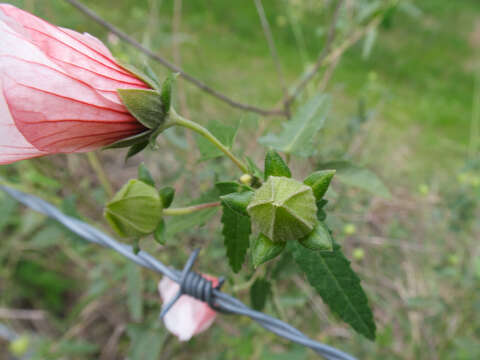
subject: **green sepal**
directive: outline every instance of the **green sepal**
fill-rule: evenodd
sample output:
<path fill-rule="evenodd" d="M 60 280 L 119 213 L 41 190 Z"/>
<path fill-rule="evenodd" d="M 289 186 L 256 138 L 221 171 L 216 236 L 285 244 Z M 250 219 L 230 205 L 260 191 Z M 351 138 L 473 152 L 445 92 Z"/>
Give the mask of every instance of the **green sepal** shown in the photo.
<path fill-rule="evenodd" d="M 165 120 L 166 114 L 164 110 L 160 93 L 154 90 L 144 89 L 117 89 L 117 91 L 123 104 L 127 107 L 128 110 L 141 124 L 150 129 L 157 129 Z"/>
<path fill-rule="evenodd" d="M 214 185 L 219 191 L 221 196 L 226 195 L 232 193 L 239 192 L 252 191 L 254 190 L 250 187 L 246 185 L 237 183 L 237 182 L 230 181 L 228 182 L 218 182 Z"/>
<path fill-rule="evenodd" d="M 170 73 L 163 82 L 161 91 L 161 95 L 162 107 L 164 114 L 168 114 L 171 106 L 173 85 L 175 84 L 176 78 L 179 74 L 180 73 Z"/>
<path fill-rule="evenodd" d="M 315 197 L 318 201 L 322 199 L 328 189 L 331 181 L 337 170 L 321 170 L 313 173 L 308 176 L 304 181 L 304 183 L 312 188 Z"/>
<path fill-rule="evenodd" d="M 298 241 L 305 247 L 312 250 L 319 251 L 333 251 L 333 239 L 331 235 L 330 231 L 326 225 L 326 224 L 320 221 L 315 227 L 311 233 Z"/>
<path fill-rule="evenodd" d="M 125 157 L 125 161 L 134 156 L 143 150 L 148 146 L 148 142 L 143 142 L 132 145 L 131 147 L 130 147 Z"/>
<path fill-rule="evenodd" d="M 143 162 L 138 166 L 138 179 L 151 186 L 155 187 L 155 182 L 150 172 L 147 168 Z"/>
<path fill-rule="evenodd" d="M 271 149 L 267 151 L 265 159 L 265 165 L 264 170 L 265 174 L 264 175 L 266 181 L 269 176 L 275 176 L 291 178 L 291 172 L 289 168 L 285 162 L 279 154 L 275 150 Z"/>
<path fill-rule="evenodd" d="M 264 178 L 264 174 L 260 169 L 250 157 L 246 156 L 245 158 L 247 163 L 248 171 L 249 169 L 249 174 L 253 176 L 253 178 L 251 182 L 251 186 L 254 188 L 259 188 L 262 184 L 261 178 L 262 179 Z"/>
<path fill-rule="evenodd" d="M 151 74 L 146 74 L 130 64 L 126 64 L 116 59 L 120 66 L 138 78 L 146 83 L 153 89 L 157 89 L 159 88 L 156 75 L 152 76 L 149 75 Z M 147 64 L 146 68 L 147 72 L 152 73 L 153 73 Z"/>
<path fill-rule="evenodd" d="M 175 190 L 173 187 L 167 186 L 165 187 L 164 187 L 159 190 L 159 194 L 162 200 L 163 208 L 168 208 L 172 204 L 175 194 Z"/>
<path fill-rule="evenodd" d="M 138 144 L 143 143 L 146 141 L 148 142 L 149 137 L 151 136 L 152 132 L 151 130 L 148 130 L 141 133 L 122 139 L 115 142 L 109 145 L 103 147 L 102 150 L 104 150 L 116 148 L 120 148 L 129 147 Z"/>
<path fill-rule="evenodd" d="M 264 263 L 274 258 L 280 254 L 285 248 L 286 242 L 275 242 L 271 241 L 268 237 L 260 233 L 258 237 L 254 238 L 252 246 L 252 261 L 255 268 Z"/>
<path fill-rule="evenodd" d="M 155 241 L 159 244 L 161 245 L 165 245 L 166 243 L 166 225 L 164 219 L 162 219 L 156 228 L 153 233 Z"/>
<path fill-rule="evenodd" d="M 327 215 L 324 209 L 323 210 L 324 206 L 328 203 L 328 200 L 324 199 L 321 200 L 316 202 L 317 208 L 317 219 L 320 221 L 325 221 Z"/>
<path fill-rule="evenodd" d="M 221 196 L 220 197 L 222 203 L 227 204 L 229 208 L 245 216 L 250 216 L 247 212 L 247 207 L 254 194 L 252 190 L 239 193 L 233 193 Z"/>
<path fill-rule="evenodd" d="M 120 189 L 110 202 L 105 205 L 104 216 L 114 230 L 122 237 L 130 237 L 139 238 L 154 232 L 162 218 L 162 202 L 157 190 L 153 187 L 137 179 L 132 179 Z"/>

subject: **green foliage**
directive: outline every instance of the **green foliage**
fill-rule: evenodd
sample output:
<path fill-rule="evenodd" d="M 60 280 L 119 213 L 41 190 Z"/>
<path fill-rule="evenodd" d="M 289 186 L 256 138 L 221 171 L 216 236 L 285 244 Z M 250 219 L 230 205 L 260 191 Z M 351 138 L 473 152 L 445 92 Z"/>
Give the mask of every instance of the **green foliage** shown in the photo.
<path fill-rule="evenodd" d="M 257 278 L 253 284 L 250 289 L 250 299 L 251 305 L 254 310 L 261 311 L 263 310 L 266 304 L 268 297 L 272 296 L 271 285 L 267 279 L 263 278 Z"/>
<path fill-rule="evenodd" d="M 136 360 L 156 360 L 160 357 L 165 339 L 165 332 L 157 327 L 159 326 L 153 326 L 149 324 L 130 324 L 127 328 L 127 333 L 130 339 L 130 344 L 128 353 L 129 359 Z"/>
<path fill-rule="evenodd" d="M 330 98 L 323 94 L 318 94 L 312 98 L 297 111 L 291 120 L 283 124 L 283 130 L 279 135 L 269 134 L 259 139 L 260 143 L 265 146 L 271 147 L 283 153 L 295 155 L 302 157 L 308 157 L 314 154 L 315 150 L 314 141 L 315 136 L 324 125 L 329 110 Z"/>
<path fill-rule="evenodd" d="M 117 91 L 121 100 L 131 114 L 144 126 L 149 129 L 156 129 L 164 122 L 166 114 L 165 114 L 162 101 L 161 94 L 154 90 L 138 89 L 118 89 Z"/>
<path fill-rule="evenodd" d="M 265 173 L 265 180 L 267 180 L 269 176 L 285 177 L 290 178 L 291 176 L 291 172 L 288 166 L 278 153 L 275 150 L 271 149 L 267 151 L 265 159 L 265 165 L 264 169 Z"/>
<path fill-rule="evenodd" d="M 336 169 L 336 177 L 342 182 L 350 186 L 354 186 L 367 191 L 375 195 L 387 198 L 391 197 L 390 191 L 388 189 L 376 174 L 366 168 L 359 166 L 347 161 L 335 161 L 321 164 L 320 167 L 324 169 Z"/>
<path fill-rule="evenodd" d="M 125 267 L 126 275 L 127 298 L 126 299 L 129 312 L 132 320 L 138 322 L 142 320 L 143 316 L 143 289 L 144 285 L 142 273 L 140 267 L 133 263 L 130 263 Z"/>
<path fill-rule="evenodd" d="M 246 208 L 250 200 L 253 193 L 232 193 L 221 197 L 221 200 L 223 212 L 221 220 L 223 225 L 222 233 L 224 236 L 224 242 L 227 252 L 227 256 L 230 265 L 233 271 L 237 272 L 240 270 L 245 258 L 246 253 L 249 246 L 249 238 L 251 231 L 251 225 L 249 216 L 246 212 Z"/>
<path fill-rule="evenodd" d="M 237 132 L 239 128 L 239 124 L 238 123 L 234 126 L 224 124 L 218 121 L 210 121 L 207 125 L 207 129 L 224 145 L 229 149 L 233 146 Z M 196 142 L 199 150 L 201 154 L 201 161 L 207 160 L 219 157 L 225 155 L 225 154 L 205 138 L 199 135 L 196 135 Z"/>
<path fill-rule="evenodd" d="M 292 242 L 293 256 L 297 264 L 306 275 L 308 280 L 332 311 L 336 314 L 344 321 L 351 325 L 354 330 L 371 340 L 375 339 L 376 326 L 374 321 L 372 312 L 369 306 L 367 298 L 360 284 L 360 280 L 350 266 L 350 262 L 344 256 L 339 245 L 334 243 L 333 252 L 312 251 L 295 242 Z"/>
<path fill-rule="evenodd" d="M 161 245 L 165 245 L 166 243 L 166 224 L 164 219 L 162 219 L 154 231 L 153 235 L 156 242 Z"/>

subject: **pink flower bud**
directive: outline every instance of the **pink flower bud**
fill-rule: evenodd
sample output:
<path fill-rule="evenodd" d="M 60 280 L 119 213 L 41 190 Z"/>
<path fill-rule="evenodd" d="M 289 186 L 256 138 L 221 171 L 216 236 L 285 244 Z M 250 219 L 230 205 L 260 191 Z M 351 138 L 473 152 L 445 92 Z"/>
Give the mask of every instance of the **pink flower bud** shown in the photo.
<path fill-rule="evenodd" d="M 142 132 L 146 129 L 128 112 L 117 94 L 117 89 L 150 88 L 144 82 L 120 66 L 102 42 L 88 34 L 81 34 L 71 30 L 57 27 L 11 5 L 0 3 L 0 164 L 55 153 L 69 153 L 89 151 L 112 143 L 123 138 Z"/>
<path fill-rule="evenodd" d="M 209 328 L 213 322 L 216 316 L 216 312 L 205 303 L 186 295 L 182 295 L 172 308 L 167 312 L 164 318 L 164 322 L 167 329 L 172 333 L 178 337 L 180 341 L 188 341 L 193 336 Z M 179 289 L 179 285 L 165 276 L 159 283 L 158 287 L 164 306 L 176 295 Z M 214 287 L 218 284 L 218 279 L 208 275 L 201 275 L 212 282 Z"/>

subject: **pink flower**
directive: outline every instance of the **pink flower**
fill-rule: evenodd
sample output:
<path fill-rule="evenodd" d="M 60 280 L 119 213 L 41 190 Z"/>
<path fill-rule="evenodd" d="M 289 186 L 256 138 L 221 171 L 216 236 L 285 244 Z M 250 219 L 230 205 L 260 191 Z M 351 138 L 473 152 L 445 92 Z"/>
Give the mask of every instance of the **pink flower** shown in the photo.
<path fill-rule="evenodd" d="M 167 329 L 172 333 L 178 337 L 180 341 L 188 341 L 193 336 L 207 329 L 213 322 L 216 316 L 216 312 L 205 303 L 183 294 L 179 299 L 167 313 L 164 318 L 164 322 Z M 159 283 L 158 287 L 164 306 L 175 296 L 179 289 L 179 285 L 165 276 Z M 205 278 L 211 281 L 213 286 L 217 286 L 219 280 L 214 277 L 206 275 L 201 275 Z"/>
<path fill-rule="evenodd" d="M 10 163 L 19 160 L 55 153 L 68 153 L 89 151 L 146 130 L 127 110 L 121 102 L 116 90 L 130 88 L 149 88 L 145 83 L 119 65 L 105 46 L 93 36 L 54 26 L 41 19 L 10 5 L 0 3 L 0 164 Z"/>

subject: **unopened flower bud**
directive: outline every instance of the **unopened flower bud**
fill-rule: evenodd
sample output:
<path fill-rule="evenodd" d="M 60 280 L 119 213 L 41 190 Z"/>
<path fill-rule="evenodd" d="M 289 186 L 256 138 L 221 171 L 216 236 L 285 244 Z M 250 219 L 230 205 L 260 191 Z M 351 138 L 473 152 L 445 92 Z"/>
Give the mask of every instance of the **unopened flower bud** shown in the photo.
<path fill-rule="evenodd" d="M 162 200 L 157 190 L 153 187 L 139 180 L 134 179 L 125 184 L 122 188 L 106 206 L 105 211 L 105 217 L 111 226 L 120 236 L 127 237 L 140 237 L 148 235 L 154 231 L 162 219 L 162 208 L 163 210 Z"/>
<path fill-rule="evenodd" d="M 256 191 L 247 209 L 253 224 L 258 232 L 262 233 L 274 242 L 279 242 L 300 239 L 311 233 L 317 223 L 316 216 L 317 208 L 312 188 L 296 180 L 284 177 L 270 176 L 266 182 Z"/>

